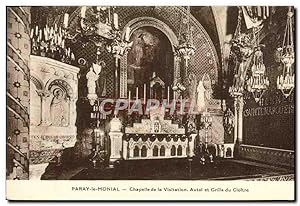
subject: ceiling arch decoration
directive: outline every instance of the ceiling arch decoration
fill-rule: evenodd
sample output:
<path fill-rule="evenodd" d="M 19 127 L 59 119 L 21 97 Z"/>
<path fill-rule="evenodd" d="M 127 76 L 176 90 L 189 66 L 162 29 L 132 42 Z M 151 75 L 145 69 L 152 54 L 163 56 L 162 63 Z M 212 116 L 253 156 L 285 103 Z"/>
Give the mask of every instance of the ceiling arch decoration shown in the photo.
<path fill-rule="evenodd" d="M 181 18 L 185 13 L 185 9 L 182 7 L 167 7 L 161 6 L 143 7 L 139 6 L 133 7 L 124 7 L 117 7 L 119 15 L 119 22 L 121 30 L 132 20 L 141 17 L 150 17 L 154 18 L 163 22 L 172 30 L 175 35 L 178 35 L 181 22 Z M 215 46 L 212 41 L 206 30 L 196 18 L 191 14 L 191 24 L 194 28 L 194 43 L 197 48 L 199 48 L 199 51 L 196 51 L 195 59 L 200 59 L 197 63 L 201 61 L 200 65 L 205 65 L 206 68 L 213 67 L 216 71 L 220 67 L 219 58 Z M 79 7 L 70 14 L 70 28 L 75 28 L 74 24 L 80 13 L 80 9 Z M 217 79 L 218 73 L 212 75 L 212 79 Z M 206 59 L 204 56 L 205 56 L 210 57 Z M 206 47 L 201 49 L 201 46 Z M 198 56 L 203 56 L 202 58 L 200 57 Z M 210 58 L 212 61 L 209 61 Z M 206 51 L 206 55 L 204 54 Z"/>
<path fill-rule="evenodd" d="M 61 88 L 68 96 L 68 97 L 73 98 L 74 93 L 72 87 L 65 81 L 61 79 L 56 79 L 52 81 L 51 81 L 49 85 L 47 86 L 49 91 L 51 91 L 52 87 L 55 87 L 56 86 Z"/>
<path fill-rule="evenodd" d="M 177 38 L 173 37 L 174 35 L 178 36 L 181 22 L 182 18 L 182 15 L 185 15 L 185 9 L 182 7 L 118 7 L 119 10 L 120 28 L 124 28 L 134 22 L 141 22 L 138 24 L 140 27 L 145 26 L 152 26 L 158 29 L 163 31 L 169 39 L 172 44 L 176 44 L 178 42 Z M 193 28 L 193 41 L 196 48 L 195 54 L 191 60 L 190 71 L 194 73 L 199 80 L 207 72 L 210 76 L 214 85 L 218 82 L 218 69 L 220 66 L 218 56 L 214 45 L 211 39 L 206 31 L 200 23 L 191 15 L 191 25 Z M 161 26 L 160 22 L 164 22 L 162 23 L 166 26 Z M 141 18 L 145 18 L 145 21 L 141 21 Z M 167 29 L 162 29 L 162 27 L 169 28 Z"/>
<path fill-rule="evenodd" d="M 133 19 L 126 24 L 125 27 L 130 27 L 131 30 L 130 35 L 130 36 L 138 29 L 142 27 L 153 27 L 159 30 L 165 34 L 173 46 L 177 45 L 178 45 L 178 40 L 176 35 L 170 27 L 166 24 L 160 20 L 155 18 L 146 16 L 147 17 L 140 17 Z M 125 32 L 123 29 L 122 37 L 126 36 L 125 35 Z M 173 47 L 173 52 L 175 52 Z"/>

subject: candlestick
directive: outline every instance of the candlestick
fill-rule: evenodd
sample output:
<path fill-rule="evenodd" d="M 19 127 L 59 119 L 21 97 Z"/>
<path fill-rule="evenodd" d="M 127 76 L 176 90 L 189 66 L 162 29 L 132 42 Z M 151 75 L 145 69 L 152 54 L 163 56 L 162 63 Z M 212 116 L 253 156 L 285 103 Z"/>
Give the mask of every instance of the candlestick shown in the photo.
<path fill-rule="evenodd" d="M 146 84 L 144 84 L 144 106 L 146 103 Z"/>
<path fill-rule="evenodd" d="M 86 12 L 86 6 L 82 6 L 84 7 L 81 7 L 81 18 L 85 18 Z"/>
<path fill-rule="evenodd" d="M 131 94 L 131 91 L 129 89 L 128 96 L 128 103 L 130 109 Z"/>
<path fill-rule="evenodd" d="M 138 100 L 138 87 L 136 87 L 136 100 Z"/>
<path fill-rule="evenodd" d="M 64 23 L 63 21 L 64 28 L 67 28 L 68 26 L 69 15 L 70 14 L 66 13 L 64 15 Z"/>
<path fill-rule="evenodd" d="M 183 104 L 183 98 L 181 94 L 180 99 L 180 113 L 183 113 L 183 108 L 184 110 L 183 106 L 182 102 Z"/>
<path fill-rule="evenodd" d="M 118 14 L 116 13 L 113 14 L 114 25 L 115 29 L 119 29 L 118 24 Z"/>
<path fill-rule="evenodd" d="M 169 105 L 170 101 L 170 87 L 168 85 L 167 90 L 167 102 Z"/>

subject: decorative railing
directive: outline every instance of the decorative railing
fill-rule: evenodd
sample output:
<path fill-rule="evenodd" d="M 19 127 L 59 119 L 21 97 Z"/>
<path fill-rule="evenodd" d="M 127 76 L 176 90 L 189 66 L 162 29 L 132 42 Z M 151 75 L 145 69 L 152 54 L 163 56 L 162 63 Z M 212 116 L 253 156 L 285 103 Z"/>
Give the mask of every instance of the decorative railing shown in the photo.
<path fill-rule="evenodd" d="M 194 145 L 189 144 L 187 136 L 183 134 L 177 135 L 178 134 L 173 135 L 163 134 L 148 134 L 142 135 L 126 134 L 123 140 L 123 157 L 125 160 L 142 159 L 154 159 L 177 158 L 182 158 L 190 156 L 190 151 L 194 151 Z M 194 142 L 194 138 L 190 138 L 190 142 Z"/>
<path fill-rule="evenodd" d="M 285 166 L 294 167 L 294 151 L 292 150 L 288 150 L 273 148 L 264 147 L 249 145 L 240 145 L 239 152 L 240 157 L 247 159 L 256 160 L 256 161 L 265 162 L 271 164 L 281 165 Z"/>
<path fill-rule="evenodd" d="M 256 178 L 243 179 L 245 180 L 248 181 L 294 181 L 295 177 L 294 178 L 294 174 L 287 174 L 285 175 L 280 175 L 272 176 L 268 176 Z"/>

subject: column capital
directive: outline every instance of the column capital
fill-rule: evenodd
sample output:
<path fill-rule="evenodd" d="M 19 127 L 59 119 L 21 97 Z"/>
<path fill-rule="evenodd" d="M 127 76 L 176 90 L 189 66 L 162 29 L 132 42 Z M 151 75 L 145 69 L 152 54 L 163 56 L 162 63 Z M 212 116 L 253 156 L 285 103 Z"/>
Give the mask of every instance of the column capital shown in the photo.
<path fill-rule="evenodd" d="M 37 93 L 40 97 L 45 98 L 49 97 L 51 94 L 51 92 L 46 90 L 37 90 Z"/>

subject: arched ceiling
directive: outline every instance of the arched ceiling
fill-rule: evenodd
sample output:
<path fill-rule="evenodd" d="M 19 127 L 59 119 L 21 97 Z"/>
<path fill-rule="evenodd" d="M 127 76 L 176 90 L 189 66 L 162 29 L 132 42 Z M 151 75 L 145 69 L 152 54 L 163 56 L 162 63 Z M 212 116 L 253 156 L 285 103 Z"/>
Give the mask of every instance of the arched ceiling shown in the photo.
<path fill-rule="evenodd" d="M 78 7 L 70 6 L 66 7 L 56 6 L 45 6 L 43 7 L 32 7 L 31 12 L 32 10 L 32 20 L 31 18 L 32 25 L 37 25 L 37 24 L 42 26 L 46 24 L 46 23 L 50 25 L 56 23 L 61 23 L 63 20 L 63 14 L 67 12 L 70 14 L 70 18 L 75 17 L 74 13 L 78 13 Z M 191 9 L 191 13 L 195 18 L 204 28 L 210 37 L 217 52 L 218 59 L 221 60 L 221 55 L 220 44 L 216 24 L 211 7 L 206 6 L 202 7 L 196 6 L 195 8 L 194 5 Z M 142 9 L 148 13 L 157 13 L 161 7 L 149 6 Z M 128 19 L 123 19 L 124 23 L 128 21 Z M 126 18 L 128 18 L 128 14 L 127 16 Z M 178 18 L 177 16 L 174 18 Z M 219 61 L 219 65 L 221 65 Z M 129 18 L 135 18 L 134 17 Z M 126 7 L 129 8 L 131 7 Z"/>
<path fill-rule="evenodd" d="M 221 50 L 220 46 L 221 46 L 217 29 L 216 20 L 213 14 L 212 8 L 208 6 L 195 6 L 191 7 L 191 13 L 205 29 L 209 35 L 217 51 L 218 59 L 221 60 Z"/>

